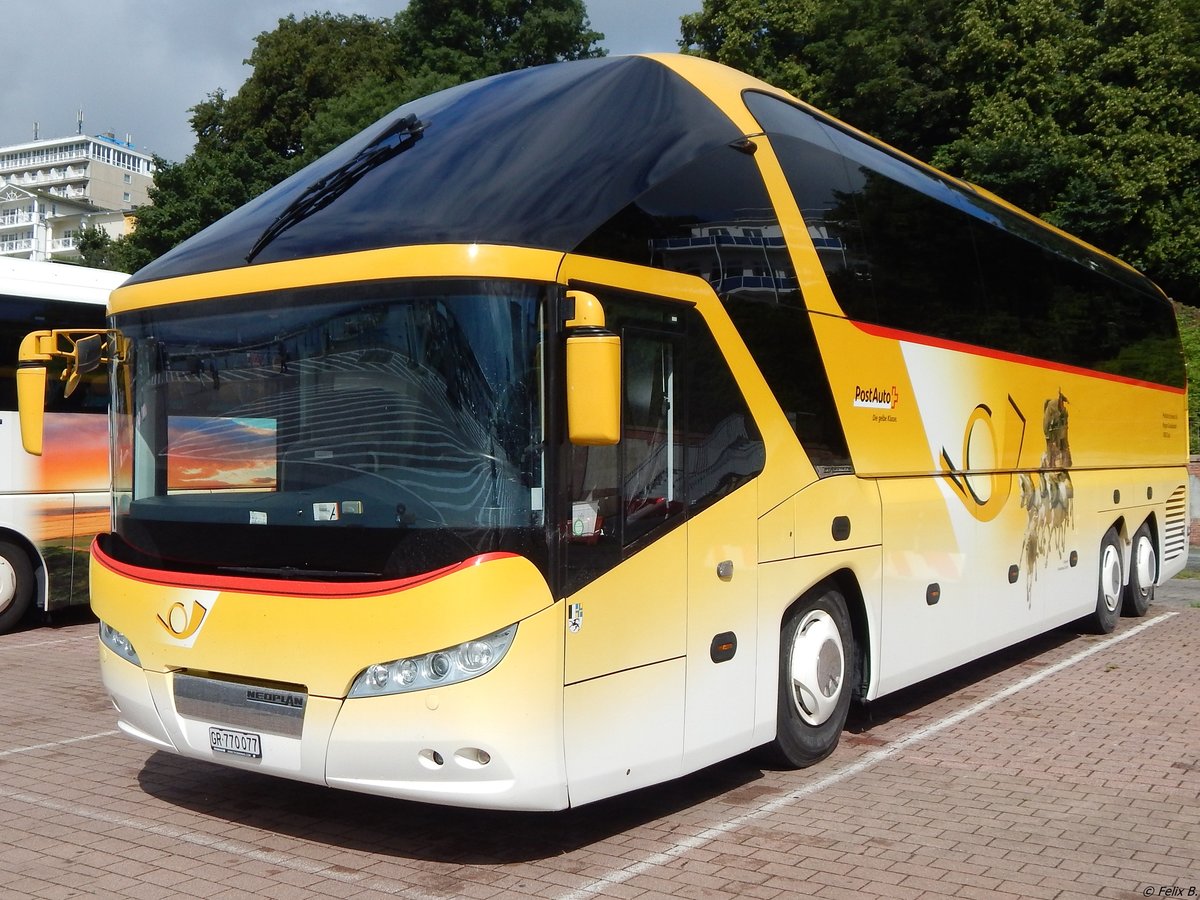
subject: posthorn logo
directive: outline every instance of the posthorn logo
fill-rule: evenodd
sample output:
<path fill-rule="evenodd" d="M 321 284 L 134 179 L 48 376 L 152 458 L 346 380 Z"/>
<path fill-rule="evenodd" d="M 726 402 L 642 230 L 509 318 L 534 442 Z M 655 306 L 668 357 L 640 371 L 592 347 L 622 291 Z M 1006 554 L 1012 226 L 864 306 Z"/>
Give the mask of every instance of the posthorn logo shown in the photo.
<path fill-rule="evenodd" d="M 180 640 L 186 640 L 194 636 L 200 627 L 208 610 L 199 600 L 192 603 L 191 611 L 181 602 L 176 602 L 169 608 L 165 617 L 161 613 L 157 617 L 159 622 L 171 635 Z"/>
<path fill-rule="evenodd" d="M 853 405 L 853 407 L 879 409 L 894 409 L 898 406 L 899 396 L 898 391 L 894 384 L 891 388 L 873 387 L 867 387 L 856 384 Z"/>

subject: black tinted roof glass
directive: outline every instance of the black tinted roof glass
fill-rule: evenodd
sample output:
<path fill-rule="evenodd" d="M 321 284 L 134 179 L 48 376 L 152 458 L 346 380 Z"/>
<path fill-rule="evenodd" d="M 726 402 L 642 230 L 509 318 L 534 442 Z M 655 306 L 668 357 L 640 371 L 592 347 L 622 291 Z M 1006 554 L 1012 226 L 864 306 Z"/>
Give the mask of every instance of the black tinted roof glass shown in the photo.
<path fill-rule="evenodd" d="M 697 90 L 660 63 L 639 57 L 618 57 L 558 64 L 509 73 L 447 90 L 406 104 L 337 149 L 144 268 L 131 280 L 136 282 L 240 266 L 265 230 L 317 181 L 337 172 L 367 147 L 389 123 L 412 113 L 426 126 L 419 139 L 366 172 L 345 191 L 274 237 L 254 258 L 255 263 L 404 245 L 477 241 L 569 251 L 646 190 L 699 155 L 741 136 L 730 120 Z"/>

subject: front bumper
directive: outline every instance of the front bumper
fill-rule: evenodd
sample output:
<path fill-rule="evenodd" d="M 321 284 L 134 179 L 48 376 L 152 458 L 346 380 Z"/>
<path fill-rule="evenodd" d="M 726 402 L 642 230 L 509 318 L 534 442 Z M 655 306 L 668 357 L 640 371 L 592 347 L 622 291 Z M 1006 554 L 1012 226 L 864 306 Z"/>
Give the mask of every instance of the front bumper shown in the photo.
<path fill-rule="evenodd" d="M 562 731 L 562 611 L 556 604 L 521 622 L 513 645 L 497 668 L 471 681 L 410 693 L 348 699 L 307 695 L 299 736 L 255 730 L 261 742 L 261 759 L 213 750 L 209 729 L 252 730 L 237 710 L 181 714 L 175 692 L 175 673 L 142 670 L 101 645 L 101 677 L 118 711 L 121 731 L 160 749 L 223 765 L 306 782 L 404 799 L 467 807 L 521 810 L 555 810 L 568 806 Z"/>

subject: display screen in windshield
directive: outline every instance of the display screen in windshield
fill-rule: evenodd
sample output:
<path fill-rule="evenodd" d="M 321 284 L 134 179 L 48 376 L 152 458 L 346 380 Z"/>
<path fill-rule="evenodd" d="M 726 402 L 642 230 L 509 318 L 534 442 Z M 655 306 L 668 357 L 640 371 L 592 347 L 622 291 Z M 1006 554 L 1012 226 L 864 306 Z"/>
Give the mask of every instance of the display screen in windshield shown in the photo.
<path fill-rule="evenodd" d="M 545 551 L 542 445 L 543 375 L 540 367 L 543 320 L 542 289 L 535 284 L 498 281 L 370 282 L 165 306 L 119 315 L 114 321 L 128 342 L 128 358 L 113 372 L 114 532 L 110 554 L 137 564 L 188 570 L 306 578 L 394 578 L 427 572 L 487 551 L 512 550 L 542 561 Z"/>

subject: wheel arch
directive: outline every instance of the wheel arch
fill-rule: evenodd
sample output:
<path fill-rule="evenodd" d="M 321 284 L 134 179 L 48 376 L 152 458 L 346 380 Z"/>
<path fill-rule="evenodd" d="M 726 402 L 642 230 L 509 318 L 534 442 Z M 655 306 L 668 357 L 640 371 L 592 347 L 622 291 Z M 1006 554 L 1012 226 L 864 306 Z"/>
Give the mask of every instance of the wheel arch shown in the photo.
<path fill-rule="evenodd" d="M 1157 584 L 1162 572 L 1162 540 L 1157 511 L 1151 510 L 1142 522 L 1148 529 L 1155 556 L 1154 563 L 1154 583 Z M 1130 551 L 1131 555 L 1130 565 L 1133 564 L 1132 556 L 1133 548 L 1131 543 Z M 1134 529 L 1130 539 L 1137 533 L 1138 529 Z"/>
<path fill-rule="evenodd" d="M 0 541 L 7 541 L 20 548 L 25 554 L 28 559 L 34 574 L 35 584 L 35 592 L 32 605 L 41 610 L 45 611 L 48 585 L 45 561 L 36 546 L 24 533 L 9 526 L 0 525 Z"/>
<path fill-rule="evenodd" d="M 1128 520 L 1125 515 L 1120 515 L 1108 526 L 1116 532 L 1121 556 L 1122 572 L 1122 585 L 1128 584 L 1129 573 L 1132 557 L 1132 540 L 1135 529 L 1131 529 Z"/>
<path fill-rule="evenodd" d="M 795 608 L 830 588 L 836 589 L 843 596 L 851 623 L 857 674 L 853 692 L 855 699 L 861 700 L 866 696 L 871 677 L 871 634 L 864 595 L 856 575 L 850 568 L 841 568 L 826 575 L 797 595 L 794 600 L 783 609 L 779 624 L 779 630 Z"/>

